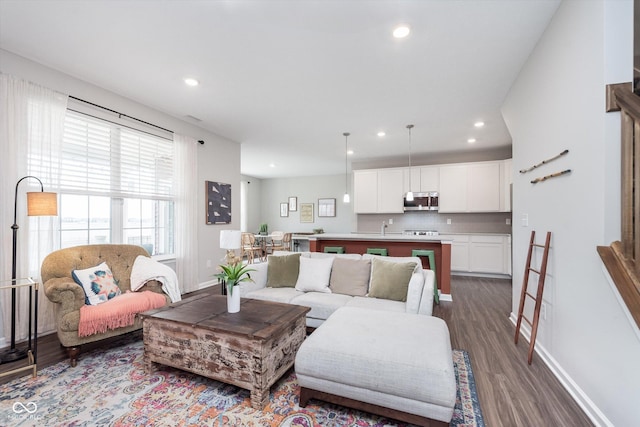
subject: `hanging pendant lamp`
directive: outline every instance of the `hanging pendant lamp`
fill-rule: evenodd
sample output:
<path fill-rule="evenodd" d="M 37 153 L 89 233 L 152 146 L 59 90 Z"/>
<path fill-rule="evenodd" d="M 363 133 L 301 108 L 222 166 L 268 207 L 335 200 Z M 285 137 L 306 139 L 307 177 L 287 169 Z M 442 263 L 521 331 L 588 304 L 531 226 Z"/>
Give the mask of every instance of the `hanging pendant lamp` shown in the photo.
<path fill-rule="evenodd" d="M 408 201 L 412 201 L 414 200 L 414 196 L 412 191 L 411 182 L 411 129 L 415 126 L 411 124 L 410 124 L 405 127 L 408 129 L 409 135 L 409 191 L 406 193 L 405 198 Z"/>
<path fill-rule="evenodd" d="M 350 196 L 348 192 L 348 158 L 347 160 L 348 152 L 348 136 L 350 136 L 350 132 L 345 132 L 344 131 L 343 136 L 345 136 L 345 192 L 343 198 L 343 202 L 346 203 L 350 203 Z"/>

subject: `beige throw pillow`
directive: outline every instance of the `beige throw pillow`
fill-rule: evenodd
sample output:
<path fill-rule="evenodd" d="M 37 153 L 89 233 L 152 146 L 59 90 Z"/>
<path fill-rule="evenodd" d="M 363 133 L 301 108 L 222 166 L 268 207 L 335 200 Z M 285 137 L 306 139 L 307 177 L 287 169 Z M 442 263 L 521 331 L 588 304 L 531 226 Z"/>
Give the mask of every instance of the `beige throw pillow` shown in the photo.
<path fill-rule="evenodd" d="M 404 263 L 385 261 L 374 258 L 372 264 L 371 285 L 370 283 L 369 297 L 373 297 L 405 302 L 407 298 L 408 285 L 413 272 L 416 267 L 416 262 L 410 262 Z"/>
<path fill-rule="evenodd" d="M 267 279 L 266 287 L 270 287 L 274 288 L 281 287 L 295 287 L 299 273 L 300 257 L 300 253 L 283 256 L 268 256 Z"/>
<path fill-rule="evenodd" d="M 333 262 L 330 281 L 330 287 L 332 292 L 342 294 L 356 296 L 365 296 L 368 290 L 371 267 L 371 260 L 361 260 L 348 259 L 336 257 Z"/>

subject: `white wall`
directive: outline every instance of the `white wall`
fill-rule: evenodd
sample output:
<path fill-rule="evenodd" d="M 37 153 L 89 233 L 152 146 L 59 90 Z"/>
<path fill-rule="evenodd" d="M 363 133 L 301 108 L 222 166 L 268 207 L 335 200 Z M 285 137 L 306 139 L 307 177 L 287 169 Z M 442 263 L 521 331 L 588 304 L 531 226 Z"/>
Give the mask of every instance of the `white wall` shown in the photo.
<path fill-rule="evenodd" d="M 263 179 L 261 185 L 262 216 L 259 223 L 268 223 L 270 231 L 277 230 L 288 232 L 310 232 L 316 228 L 323 228 L 326 233 L 348 233 L 356 230 L 356 219 L 353 213 L 353 203 L 343 204 L 343 197 L 345 190 L 345 175 L 338 175 L 269 179 Z M 287 202 L 290 196 L 297 196 L 298 206 L 302 203 L 314 203 L 314 223 L 300 223 L 300 211 L 290 212 L 288 217 L 280 217 L 280 202 Z M 318 217 L 318 198 L 336 198 L 336 217 Z M 349 191 L 353 201 L 353 195 L 351 188 L 351 177 L 349 177 Z"/>
<path fill-rule="evenodd" d="M 544 297 L 547 308 L 547 320 L 542 317 L 536 346 L 542 354 L 534 357 L 534 364 L 544 358 L 598 425 L 637 426 L 638 419 L 635 409 L 640 401 L 640 370 L 635 366 L 640 358 L 640 341 L 620 306 L 603 270 L 596 246 L 606 245 L 619 236 L 619 114 L 605 114 L 605 84 L 632 80 L 632 1 L 564 1 L 514 84 L 503 105 L 503 115 L 513 139 L 513 170 L 519 171 L 568 149 L 568 154 L 532 172 L 514 175 L 513 200 L 513 239 L 514 269 L 512 311 L 517 312 L 522 279 L 531 230 L 536 230 L 538 242 L 543 242 L 545 231 L 553 233 Z M 530 179 L 570 168 L 572 174 L 531 185 Z M 520 226 L 522 215 L 528 215 L 529 227 Z"/>
<path fill-rule="evenodd" d="M 246 216 L 245 223 L 247 224 L 246 229 L 242 229 L 242 231 L 249 232 L 256 232 L 259 230 L 259 226 L 263 219 L 262 210 L 262 179 L 249 176 L 243 175 L 242 180 L 246 185 L 247 192 L 246 195 L 246 203 L 244 207 Z"/>
<path fill-rule="evenodd" d="M 148 107 L 104 89 L 11 53 L 0 49 L 0 72 L 28 80 L 40 85 L 95 103 L 185 135 L 204 140 L 206 144 L 198 146 L 198 163 L 199 187 L 192 190 L 198 192 L 198 204 L 203 207 L 198 214 L 198 279 L 200 283 L 211 280 L 211 275 L 215 273 L 215 267 L 224 256 L 224 250 L 219 250 L 219 233 L 221 229 L 240 229 L 240 144 L 234 142 L 202 129 L 196 126 Z M 232 225 L 205 225 L 205 180 L 228 183 L 232 184 Z M 207 267 L 207 260 L 211 261 L 211 267 Z"/>

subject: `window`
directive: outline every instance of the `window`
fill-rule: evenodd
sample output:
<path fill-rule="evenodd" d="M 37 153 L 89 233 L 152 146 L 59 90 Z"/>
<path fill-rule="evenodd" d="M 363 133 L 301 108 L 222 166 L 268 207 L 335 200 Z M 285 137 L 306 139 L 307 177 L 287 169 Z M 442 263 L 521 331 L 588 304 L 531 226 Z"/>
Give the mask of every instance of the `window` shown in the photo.
<path fill-rule="evenodd" d="M 141 245 L 152 255 L 174 254 L 173 152 L 173 142 L 165 139 L 68 110 L 65 121 L 64 134 L 59 164 L 60 222 L 60 248 L 84 244 L 121 243 Z"/>

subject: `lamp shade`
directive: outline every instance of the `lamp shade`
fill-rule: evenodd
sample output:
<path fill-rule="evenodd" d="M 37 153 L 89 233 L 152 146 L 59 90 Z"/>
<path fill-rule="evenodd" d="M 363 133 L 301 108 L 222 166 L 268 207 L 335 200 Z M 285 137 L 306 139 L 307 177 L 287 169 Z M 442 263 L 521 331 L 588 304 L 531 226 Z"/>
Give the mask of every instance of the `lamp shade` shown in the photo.
<path fill-rule="evenodd" d="M 241 230 L 221 230 L 220 235 L 220 248 L 229 250 L 238 249 L 241 247 Z"/>
<path fill-rule="evenodd" d="M 58 214 L 57 201 L 57 193 L 51 192 L 27 192 L 27 216 L 55 216 Z"/>

